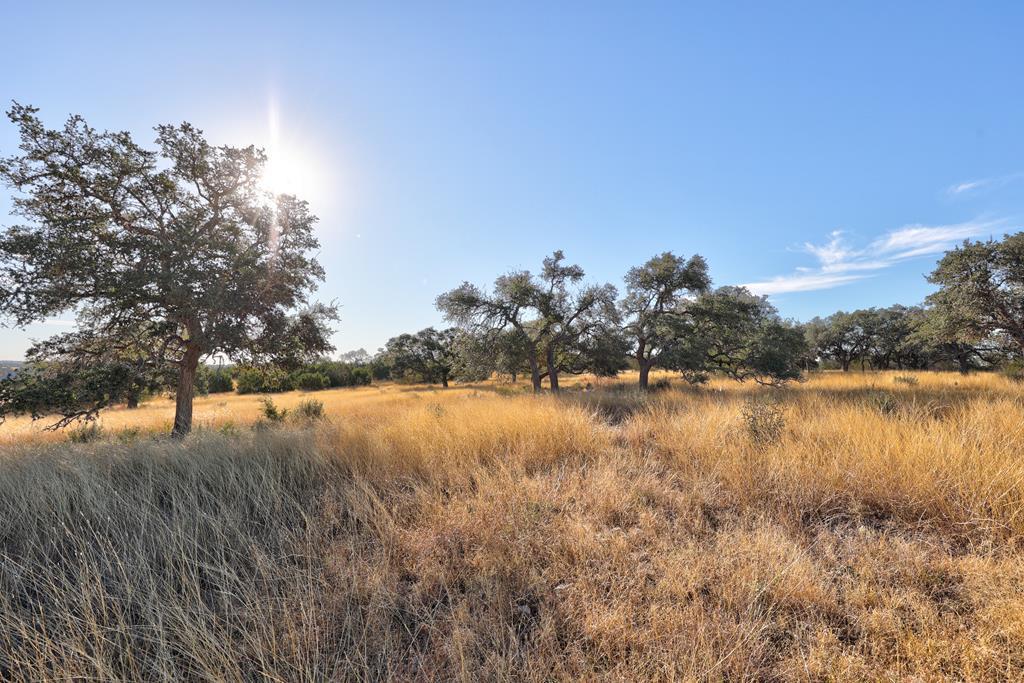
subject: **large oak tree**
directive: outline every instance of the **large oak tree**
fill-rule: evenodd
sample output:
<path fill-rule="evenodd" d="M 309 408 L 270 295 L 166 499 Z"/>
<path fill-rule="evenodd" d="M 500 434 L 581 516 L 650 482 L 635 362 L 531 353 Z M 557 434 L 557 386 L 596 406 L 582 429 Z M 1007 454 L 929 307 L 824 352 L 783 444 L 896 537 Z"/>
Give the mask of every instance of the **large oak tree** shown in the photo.
<path fill-rule="evenodd" d="M 175 436 L 190 432 L 196 369 L 203 358 L 218 355 L 242 362 L 299 362 L 330 350 L 325 323 L 334 317 L 334 308 L 307 303 L 324 272 L 312 254 L 319 247 L 313 231 L 316 219 L 305 202 L 289 195 L 271 195 L 259 188 L 265 156 L 261 149 L 210 145 L 191 124 L 157 126 L 155 150 L 138 145 L 127 132 L 100 132 L 75 115 L 60 129 L 47 129 L 34 108 L 15 104 L 7 114 L 20 131 L 20 154 L 0 160 L 0 179 L 15 190 L 14 213 L 23 221 L 0 232 L 0 310 L 17 326 L 71 311 L 78 312 L 79 330 L 36 346 L 30 354 L 40 371 L 22 376 L 34 381 L 33 413 L 46 412 L 46 369 L 57 379 L 67 375 L 51 369 L 116 367 L 118 381 L 75 396 L 64 392 L 50 407 L 65 416 L 90 416 L 134 382 L 145 385 L 170 372 L 176 395 Z M 16 385 L 0 393 L 0 415 L 27 406 Z"/>

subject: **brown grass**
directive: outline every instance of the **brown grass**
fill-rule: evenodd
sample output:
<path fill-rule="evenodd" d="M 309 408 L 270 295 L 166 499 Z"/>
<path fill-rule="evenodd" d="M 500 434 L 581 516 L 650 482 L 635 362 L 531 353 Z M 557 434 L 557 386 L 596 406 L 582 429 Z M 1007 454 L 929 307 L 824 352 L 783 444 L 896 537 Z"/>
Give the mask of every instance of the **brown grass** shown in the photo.
<path fill-rule="evenodd" d="M 130 441 L 116 438 L 129 425 L 158 430 L 168 408 L 160 403 L 104 416 L 105 441 L 68 445 L 17 423 L 0 429 L 12 443 L 0 451 L 0 679 L 205 680 L 851 680 L 1014 680 L 1024 677 L 1024 388 L 998 377 L 916 373 L 917 385 L 897 383 L 892 372 L 867 375 L 824 374 L 780 392 L 721 382 L 642 396 L 613 382 L 553 399 L 479 386 L 441 391 L 392 387 L 322 392 L 330 422 L 248 430 L 259 413 L 255 397 L 210 397 L 196 411 L 206 430 L 182 443 L 142 435 Z M 782 416 L 781 437 L 765 437 L 750 421 L 763 414 Z M 305 396 L 285 394 L 274 401 L 291 407 Z"/>

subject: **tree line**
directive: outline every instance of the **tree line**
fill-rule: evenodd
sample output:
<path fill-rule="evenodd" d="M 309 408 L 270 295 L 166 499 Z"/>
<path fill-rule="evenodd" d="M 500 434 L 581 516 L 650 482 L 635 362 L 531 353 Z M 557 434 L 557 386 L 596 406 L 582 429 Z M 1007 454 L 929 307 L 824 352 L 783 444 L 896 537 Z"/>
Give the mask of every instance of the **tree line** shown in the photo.
<path fill-rule="evenodd" d="M 437 308 L 456 326 L 439 332 L 432 328 L 394 338 L 378 356 L 380 363 L 391 357 L 414 381 L 447 383 L 449 379 L 475 380 L 497 375 L 530 377 L 534 391 L 541 391 L 545 379 L 552 392 L 559 391 L 559 375 L 589 373 L 611 377 L 628 368 L 638 372 L 638 388 L 648 389 L 651 369 L 677 372 L 690 382 L 702 382 L 713 374 L 777 385 L 815 369 L 955 369 L 964 374 L 972 370 L 1006 368 L 1017 374 L 1024 341 L 1024 232 L 998 241 L 968 242 L 946 253 L 928 278 L 939 289 L 919 305 L 841 311 L 802 323 L 782 319 L 770 301 L 741 287 L 712 288 L 706 261 L 698 255 L 685 258 L 666 251 L 627 271 L 621 298 L 612 284 L 582 285 L 584 269 L 567 264 L 561 250 L 546 258 L 537 274 L 522 270 L 499 276 L 488 290 L 468 282 L 437 297 Z"/>
<path fill-rule="evenodd" d="M 96 131 L 79 116 L 70 116 L 62 127 L 48 129 L 33 107 L 14 103 L 7 115 L 19 132 L 19 153 L 0 159 L 0 181 L 13 191 L 13 215 L 19 222 L 0 229 L 0 318 L 18 327 L 74 311 L 77 329 L 32 344 L 24 367 L 0 380 L 0 422 L 7 414 L 58 415 L 55 427 L 96 416 L 102 408 L 158 391 L 172 391 L 176 406 L 172 435 L 190 432 L 194 397 L 206 375 L 204 360 L 224 359 L 240 368 L 230 382 L 236 390 L 331 386 L 337 382 L 323 360 L 334 350 L 329 340 L 337 307 L 311 299 L 325 272 L 316 258 L 315 216 L 297 196 L 267 193 L 259 183 L 266 157 L 260 148 L 211 145 L 190 123 L 156 126 L 154 147 L 141 146 L 127 131 Z M 996 241 L 968 242 L 944 255 L 929 280 L 939 288 L 920 306 L 842 312 L 803 324 L 782 319 L 769 301 L 740 287 L 713 287 L 704 258 L 663 252 L 626 273 L 621 292 L 612 284 L 587 284 L 583 269 L 556 250 L 535 271 L 519 270 L 498 276 L 488 288 L 467 282 L 437 297 L 436 305 L 452 328 L 398 335 L 364 365 L 359 377 L 440 383 L 498 375 L 529 376 L 533 389 L 558 392 L 563 375 L 585 373 L 609 376 L 631 367 L 639 372 L 639 388 L 648 389 L 652 369 L 671 370 L 696 383 L 716 374 L 779 385 L 822 365 L 924 368 L 951 364 L 963 371 L 1016 364 L 1024 347 L 1024 232 Z"/>

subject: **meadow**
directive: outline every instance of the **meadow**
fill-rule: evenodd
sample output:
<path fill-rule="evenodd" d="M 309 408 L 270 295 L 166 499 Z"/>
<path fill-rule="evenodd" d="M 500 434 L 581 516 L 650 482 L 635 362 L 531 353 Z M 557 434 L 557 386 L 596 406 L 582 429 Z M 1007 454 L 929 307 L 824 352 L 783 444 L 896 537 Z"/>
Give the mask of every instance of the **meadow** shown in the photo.
<path fill-rule="evenodd" d="M 393 385 L 273 396 L 291 416 L 279 425 L 262 419 L 258 396 L 219 395 L 196 399 L 196 433 L 181 441 L 164 437 L 175 407 L 165 399 L 103 414 L 97 439 L 78 444 L 17 418 L 0 427 L 0 680 L 787 680 L 1017 680 L 1024 673 L 1024 386 L 992 373 L 818 373 L 778 390 L 720 380 L 692 388 L 675 379 L 646 395 L 633 390 L 634 378 L 580 379 L 560 396 L 534 396 L 522 387 L 487 383 L 446 389 Z M 299 418 L 296 406 L 311 398 L 324 402 L 324 419 Z"/>

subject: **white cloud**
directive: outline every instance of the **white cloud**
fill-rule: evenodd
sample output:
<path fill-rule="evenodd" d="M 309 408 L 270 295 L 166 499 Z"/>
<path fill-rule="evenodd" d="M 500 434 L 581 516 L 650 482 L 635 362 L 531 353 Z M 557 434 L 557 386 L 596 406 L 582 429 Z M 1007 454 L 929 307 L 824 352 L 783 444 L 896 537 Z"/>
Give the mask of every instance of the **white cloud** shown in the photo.
<path fill-rule="evenodd" d="M 981 179 L 979 180 L 966 182 L 955 185 L 948 188 L 948 192 L 951 194 L 956 195 L 972 191 L 989 183 L 991 179 Z"/>
<path fill-rule="evenodd" d="M 947 193 L 952 196 L 956 196 L 971 193 L 982 188 L 993 189 L 999 188 L 1019 179 L 1024 178 L 1024 173 L 1017 172 L 1004 175 L 978 179 L 964 182 L 953 185 L 947 188 Z"/>
<path fill-rule="evenodd" d="M 820 273 L 798 273 L 793 275 L 779 276 L 766 281 L 750 283 L 742 285 L 757 295 L 773 295 L 786 293 L 829 289 L 869 277 L 865 275 L 851 275 Z"/>
<path fill-rule="evenodd" d="M 817 267 L 801 266 L 792 274 L 778 276 L 765 280 L 743 285 L 755 293 L 767 295 L 828 289 L 871 277 L 866 271 L 879 271 L 909 259 L 940 254 L 954 247 L 963 240 L 987 234 L 1004 233 L 1006 226 L 1004 221 L 990 221 L 976 220 L 963 223 L 938 226 L 910 225 L 891 231 L 877 238 L 862 248 L 854 248 L 848 244 L 842 231 L 837 230 L 830 233 L 828 242 L 820 245 L 805 242 L 799 250 L 811 254 L 818 262 Z"/>

